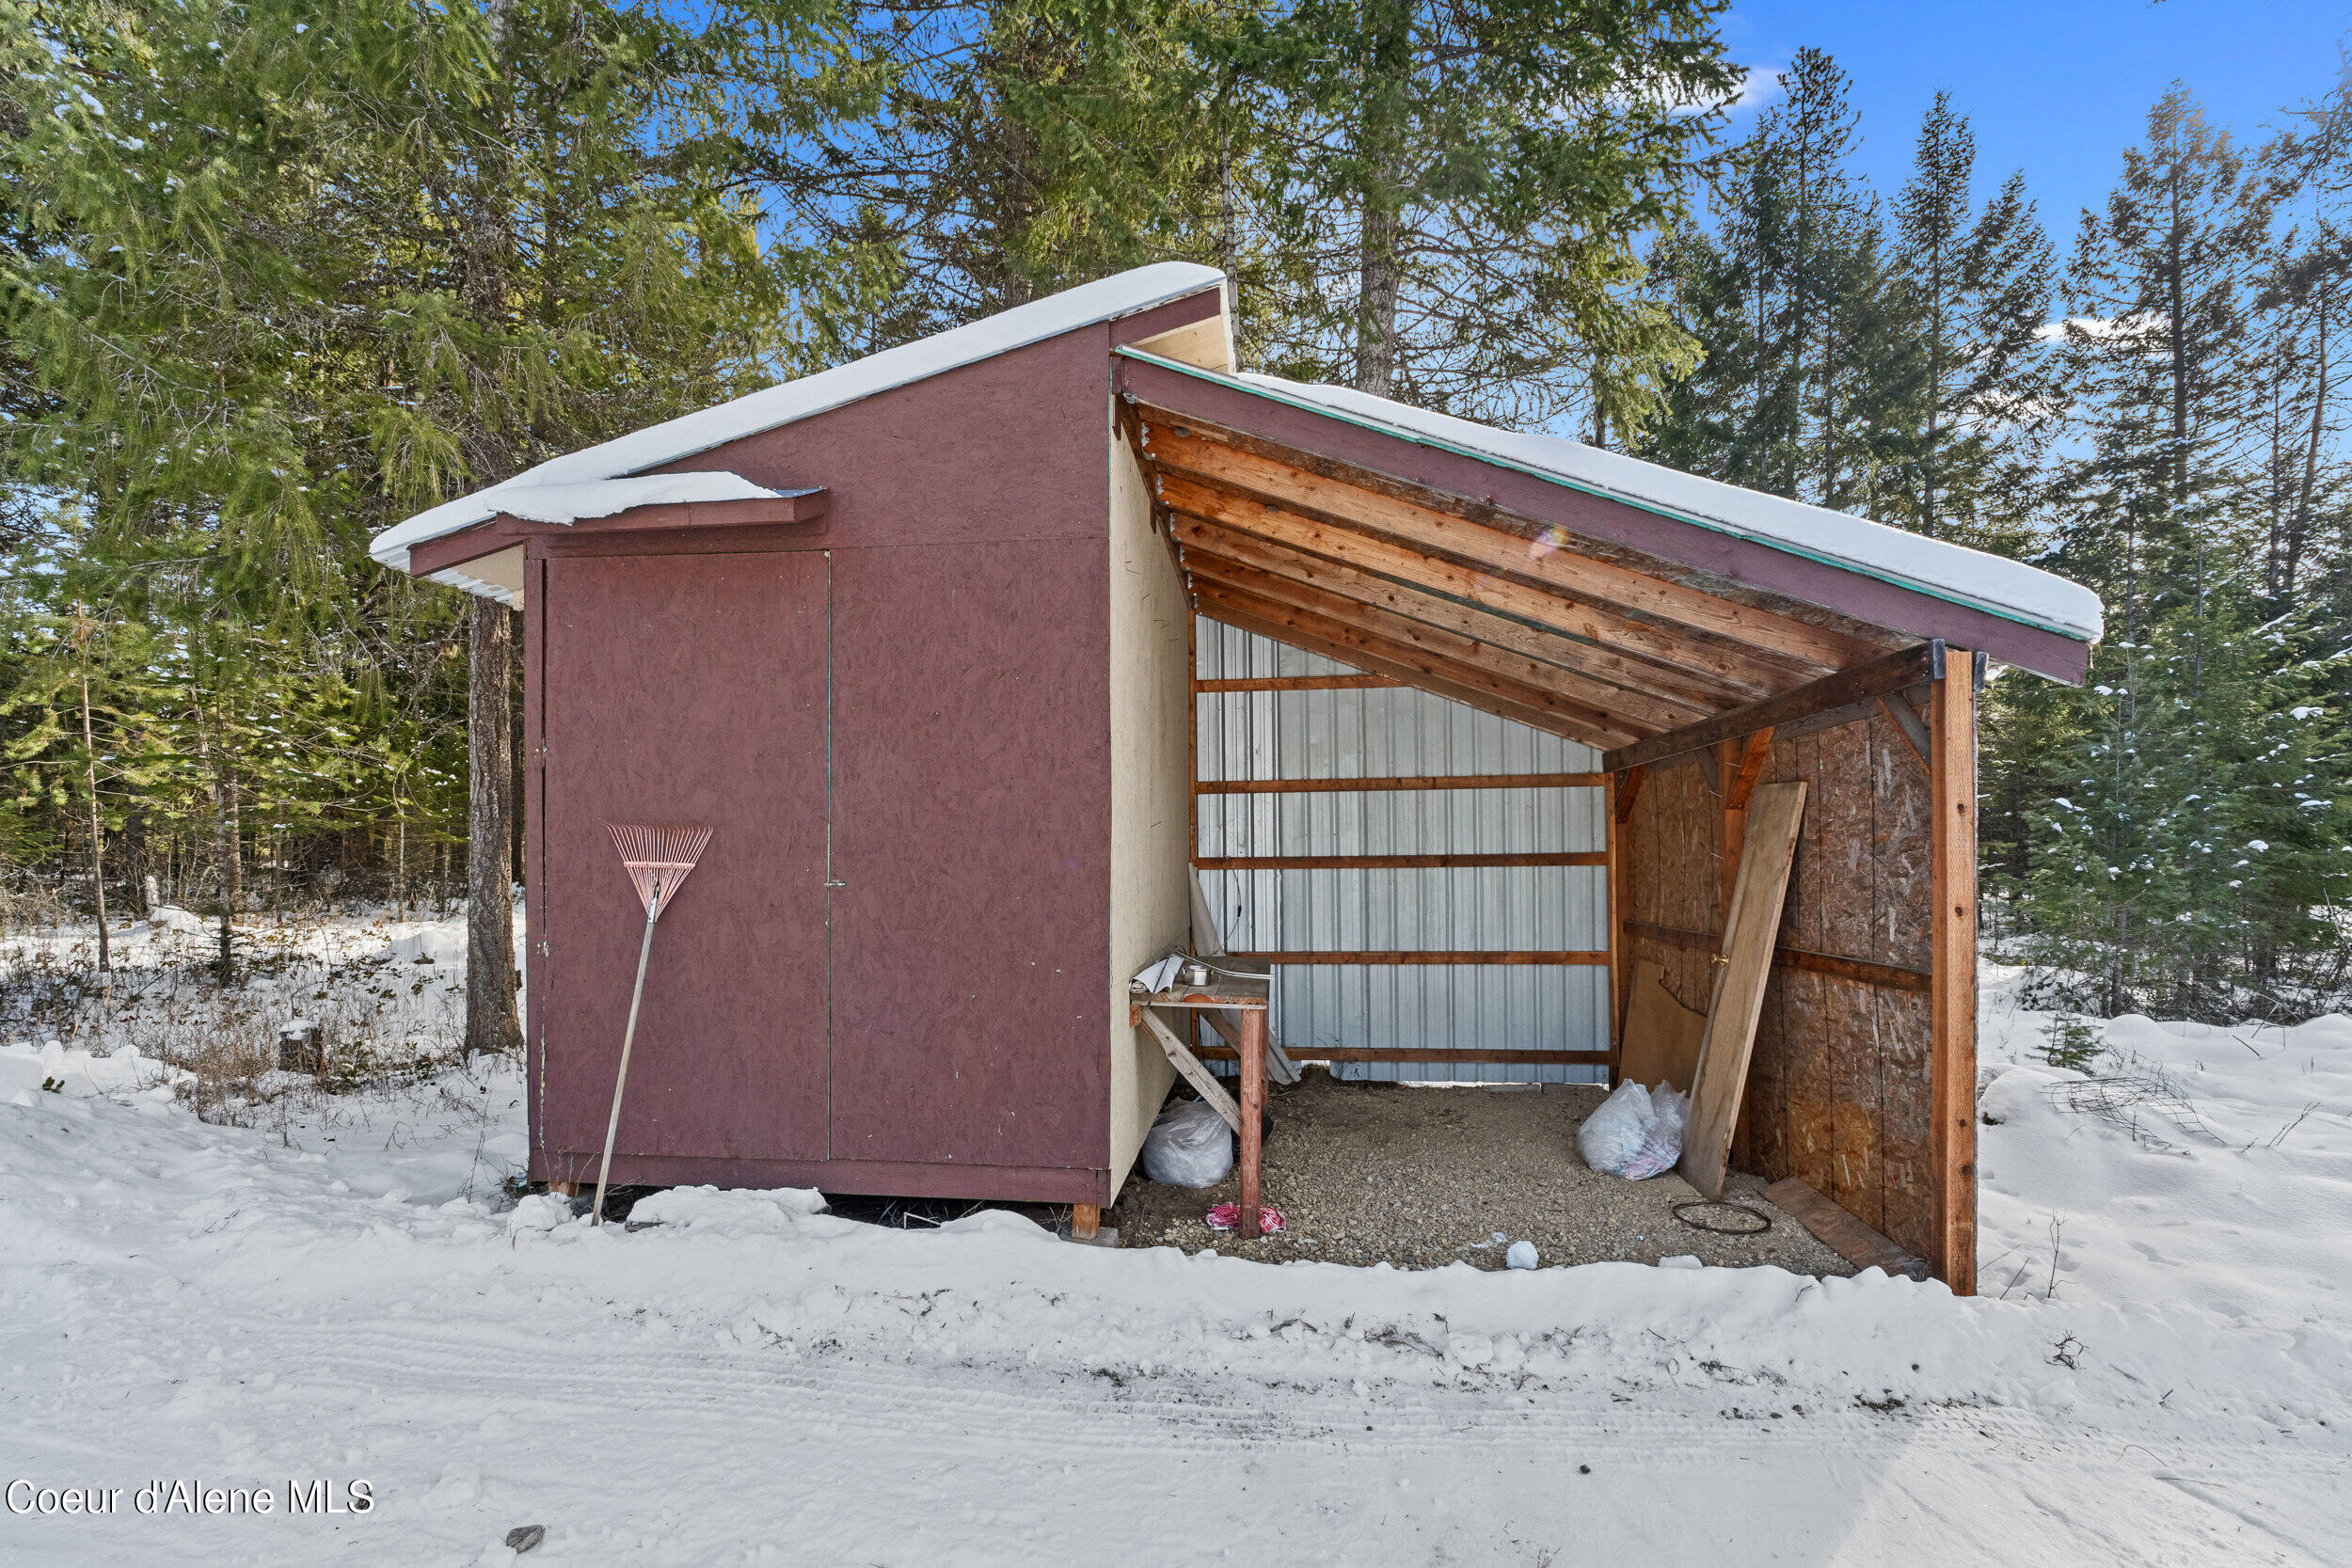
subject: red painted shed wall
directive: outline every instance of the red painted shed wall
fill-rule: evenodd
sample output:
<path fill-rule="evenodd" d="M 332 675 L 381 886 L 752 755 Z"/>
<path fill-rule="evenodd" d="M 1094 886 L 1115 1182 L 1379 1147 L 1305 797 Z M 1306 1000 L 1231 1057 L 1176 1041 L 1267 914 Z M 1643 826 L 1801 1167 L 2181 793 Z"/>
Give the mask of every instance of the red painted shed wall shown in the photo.
<path fill-rule="evenodd" d="M 642 915 L 610 848 L 580 848 L 588 818 L 710 820 L 720 831 L 657 940 L 614 1180 L 814 1184 L 843 1190 L 1089 1201 L 1107 1199 L 1108 627 L 1108 330 L 1098 325 L 692 457 L 680 467 L 727 467 L 773 487 L 826 485 L 833 506 L 816 524 L 761 531 L 729 550 L 723 534 L 532 540 L 530 733 L 550 748 L 532 788 L 533 1172 L 566 1178 L 598 1148 Z M 804 728 L 809 661 L 829 649 L 832 879 L 823 887 L 823 722 Z M 677 711 L 646 728 L 622 716 L 673 686 Z M 822 582 L 825 636 L 806 643 L 809 584 Z M 800 911 L 814 907 L 824 951 L 811 959 Z"/>

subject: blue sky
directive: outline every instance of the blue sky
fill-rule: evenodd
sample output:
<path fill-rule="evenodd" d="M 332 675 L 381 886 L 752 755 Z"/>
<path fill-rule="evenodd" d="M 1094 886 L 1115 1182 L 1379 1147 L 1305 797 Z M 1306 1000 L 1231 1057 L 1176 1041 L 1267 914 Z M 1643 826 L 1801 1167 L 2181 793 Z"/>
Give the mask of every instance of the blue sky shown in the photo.
<path fill-rule="evenodd" d="M 1979 150 L 1979 192 L 2021 166 L 2062 255 L 2081 205 L 2101 205 L 2120 167 L 2121 150 L 2139 139 L 2148 107 L 2175 77 L 2186 79 L 2214 121 L 2257 146 L 2286 106 L 2326 91 L 2344 69 L 2339 45 L 2352 26 L 2352 0 L 1737 0 L 1723 27 L 1734 58 L 1757 70 L 1760 85 L 1802 45 L 1824 49 L 1850 72 L 1864 139 L 1859 166 L 1883 193 L 1891 194 L 1906 176 L 1919 117 L 1942 87 L 1972 122 Z M 1742 113 L 1732 129 L 1744 132 L 1751 116 Z"/>

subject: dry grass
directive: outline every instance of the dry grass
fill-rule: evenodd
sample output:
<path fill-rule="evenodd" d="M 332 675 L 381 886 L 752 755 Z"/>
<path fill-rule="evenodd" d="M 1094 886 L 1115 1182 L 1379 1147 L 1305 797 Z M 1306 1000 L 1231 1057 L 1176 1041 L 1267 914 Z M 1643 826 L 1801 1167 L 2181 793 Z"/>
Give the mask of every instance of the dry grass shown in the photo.
<path fill-rule="evenodd" d="M 159 1079 L 173 1079 L 200 1117 L 253 1127 L 315 1109 L 320 1098 L 409 1086 L 443 1072 L 462 1055 L 462 1009 L 448 989 L 459 979 L 453 968 L 400 962 L 368 928 L 241 927 L 241 965 L 236 983 L 224 989 L 211 965 L 215 948 L 209 935 L 185 933 L 130 943 L 132 959 L 109 974 L 99 972 L 87 942 L 17 939 L 0 949 L 0 1039 L 39 1044 L 48 1040 L 105 1056 L 128 1047 L 157 1065 Z M 278 1029 L 295 1016 L 319 1026 L 325 1070 L 312 1080 L 278 1072 Z"/>

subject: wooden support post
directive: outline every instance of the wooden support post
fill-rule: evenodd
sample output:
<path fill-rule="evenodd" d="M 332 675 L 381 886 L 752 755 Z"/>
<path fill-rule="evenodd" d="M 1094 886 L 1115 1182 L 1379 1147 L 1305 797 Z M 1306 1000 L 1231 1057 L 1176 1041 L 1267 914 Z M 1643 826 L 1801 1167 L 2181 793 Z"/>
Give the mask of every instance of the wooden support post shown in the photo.
<path fill-rule="evenodd" d="M 1202 689 L 1198 669 L 1197 641 L 1199 617 L 1187 596 L 1183 606 L 1186 620 L 1186 670 L 1188 692 L 1185 705 L 1187 779 L 1197 786 L 1199 779 L 1199 738 L 1200 724 Z M 1195 787 L 1187 792 L 1187 834 L 1188 861 L 1197 862 L 1200 852 L 1200 791 Z M 1186 876 L 1198 882 L 1198 871 L 1188 867 Z M 1220 811 L 1220 827 L 1224 820 Z"/>
<path fill-rule="evenodd" d="M 1622 1055 L 1626 1006 L 1624 930 L 1626 871 L 1625 858 L 1626 813 L 1619 807 L 1621 793 L 1629 800 L 1631 787 L 1638 787 L 1638 772 L 1628 785 L 1622 775 L 1609 774 L 1603 819 L 1607 850 L 1607 946 L 1609 968 L 1609 1008 L 1607 1017 L 1609 1059 L 1608 1080 L 1612 1088 L 1617 1085 Z"/>
<path fill-rule="evenodd" d="M 1936 1203 L 1934 1271 L 1956 1294 L 1972 1295 L 1976 1291 L 1977 801 L 1977 753 L 1973 659 L 1952 658 L 1933 682 L 1930 721 L 1932 740 L 1931 873 L 1934 904 L 1931 934 L 1932 1073 L 1931 1149 Z"/>
<path fill-rule="evenodd" d="M 1268 1025 L 1266 1009 L 1252 1007 L 1242 1012 L 1239 1073 L 1241 1091 L 1239 1234 L 1246 1241 L 1261 1237 L 1262 1123 L 1265 1073 L 1265 1046 Z"/>
<path fill-rule="evenodd" d="M 1717 794 L 1719 837 L 1717 862 L 1722 901 L 1719 908 L 1728 911 L 1736 884 L 1745 835 L 1746 815 L 1744 807 L 1734 809 L 1731 798 L 1737 775 L 1740 750 L 1738 742 L 1726 740 L 1709 749 L 1708 759 Z"/>
<path fill-rule="evenodd" d="M 1645 767 L 1637 765 L 1621 772 L 1608 775 L 1614 783 L 1613 797 L 1615 820 L 1621 824 L 1629 822 L 1641 791 L 1646 772 Z"/>
<path fill-rule="evenodd" d="M 1085 1241 L 1096 1239 L 1100 1229 L 1101 1209 L 1100 1205 L 1081 1203 L 1072 1205 L 1070 1233 L 1073 1240 Z"/>
<path fill-rule="evenodd" d="M 580 1181 L 559 1180 L 549 1180 L 547 1184 L 547 1190 L 550 1195 L 568 1199 L 578 1195 L 581 1185 Z"/>

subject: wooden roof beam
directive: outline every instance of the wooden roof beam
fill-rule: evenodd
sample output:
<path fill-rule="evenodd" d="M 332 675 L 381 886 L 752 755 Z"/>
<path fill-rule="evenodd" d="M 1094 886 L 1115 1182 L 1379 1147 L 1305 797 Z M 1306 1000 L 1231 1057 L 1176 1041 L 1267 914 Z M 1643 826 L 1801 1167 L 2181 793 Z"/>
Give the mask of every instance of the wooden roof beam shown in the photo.
<path fill-rule="evenodd" d="M 1480 671 L 1581 705 L 1583 717 L 1597 724 L 1645 734 L 1673 729 L 1707 717 L 1712 710 L 1618 688 L 1526 654 L 1322 588 L 1281 570 L 1263 567 L 1187 546 L 1183 562 L 1189 573 L 1350 625 L 1393 643 L 1426 651 L 1468 670 Z"/>
<path fill-rule="evenodd" d="M 1721 640 L 1633 620 L 1541 587 L 1439 558 L 1377 534 L 1304 515 L 1279 503 L 1245 495 L 1211 483 L 1171 475 L 1163 480 L 1161 500 L 1168 507 L 1241 532 L 1493 610 L 1724 688 L 1732 699 L 1757 700 L 1815 677 L 1820 667 L 1784 659 Z"/>
<path fill-rule="evenodd" d="M 1498 570 L 1514 572 L 1581 597 L 1674 621 L 1828 671 L 1867 660 L 1884 650 L 1868 641 L 1581 554 L 1567 546 L 1547 550 L 1517 532 L 1474 522 L 1428 506 L 1337 481 L 1191 432 L 1163 413 L 1145 407 L 1143 415 L 1152 453 L 1164 473 L 1174 470 L 1377 531 L 1425 547 L 1452 552 Z"/>
<path fill-rule="evenodd" d="M 1611 772 L 1653 763 L 1901 689 L 1924 679 L 1941 678 L 1944 664 L 1945 643 L 1934 640 L 1837 673 L 1808 685 L 1718 717 L 1611 751 L 1604 763 Z"/>
<path fill-rule="evenodd" d="M 1746 696 L 1705 676 L 1625 657 L 1613 650 L 1438 594 L 1209 522 L 1179 511 L 1170 511 L 1170 531 L 1187 552 L 1202 552 L 1243 562 L 1556 665 L 1612 686 L 1665 699 L 1692 710 L 1666 727 L 1741 704 Z"/>
<path fill-rule="evenodd" d="M 1477 672 L 1458 670 L 1446 660 L 1408 647 L 1398 647 L 1370 634 L 1307 610 L 1278 603 L 1219 583 L 1204 581 L 1196 586 L 1199 610 L 1211 618 L 1373 673 L 1391 675 L 1434 694 L 1603 751 L 1632 742 L 1636 735 L 1590 723 L 1557 700 Z"/>

